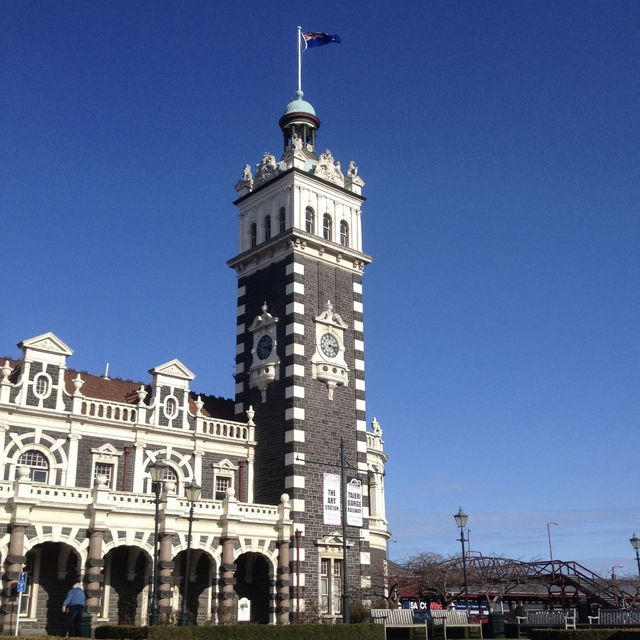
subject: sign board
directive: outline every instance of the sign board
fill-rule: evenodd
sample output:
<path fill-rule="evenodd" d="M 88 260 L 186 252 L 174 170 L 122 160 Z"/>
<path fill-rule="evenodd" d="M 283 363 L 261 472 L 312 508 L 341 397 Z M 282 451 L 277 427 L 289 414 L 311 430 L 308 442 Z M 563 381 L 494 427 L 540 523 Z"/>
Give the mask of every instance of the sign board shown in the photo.
<path fill-rule="evenodd" d="M 360 479 L 354 477 L 349 479 L 347 485 L 347 524 L 350 526 L 359 527 L 363 527 L 363 500 L 362 483 Z"/>
<path fill-rule="evenodd" d="M 341 484 L 339 474 L 324 473 L 323 478 L 323 521 L 325 525 L 341 525 L 340 506 Z"/>
<path fill-rule="evenodd" d="M 18 582 L 21 583 L 25 583 L 26 585 L 27 579 L 27 573 L 25 572 L 20 572 L 19 575 Z"/>
<path fill-rule="evenodd" d="M 25 593 L 26 591 L 26 583 L 24 582 L 18 582 L 17 585 L 17 593 Z"/>
<path fill-rule="evenodd" d="M 240 623 L 246 623 L 250 622 L 251 618 L 251 603 L 249 599 L 244 597 L 238 600 L 237 621 Z"/>

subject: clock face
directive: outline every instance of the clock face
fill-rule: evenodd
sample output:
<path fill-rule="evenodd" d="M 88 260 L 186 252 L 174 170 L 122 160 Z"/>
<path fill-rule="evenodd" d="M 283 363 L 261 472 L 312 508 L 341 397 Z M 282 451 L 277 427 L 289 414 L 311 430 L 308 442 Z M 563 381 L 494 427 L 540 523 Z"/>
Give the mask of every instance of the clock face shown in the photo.
<path fill-rule="evenodd" d="M 338 354 L 339 350 L 339 346 L 338 342 L 336 338 L 333 334 L 329 333 L 325 333 L 320 340 L 320 347 L 325 356 L 332 358 Z"/>
<path fill-rule="evenodd" d="M 264 360 L 269 356 L 272 350 L 273 343 L 272 338 L 268 335 L 263 335 L 260 339 L 257 345 L 256 352 L 259 359 Z"/>

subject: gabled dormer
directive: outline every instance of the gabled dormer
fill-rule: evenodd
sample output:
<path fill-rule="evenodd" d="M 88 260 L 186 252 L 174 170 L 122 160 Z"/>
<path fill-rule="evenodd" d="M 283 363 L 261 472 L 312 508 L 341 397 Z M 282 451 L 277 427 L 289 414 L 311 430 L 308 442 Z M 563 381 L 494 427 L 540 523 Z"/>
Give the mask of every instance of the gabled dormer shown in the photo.
<path fill-rule="evenodd" d="M 24 352 L 20 366 L 20 375 L 14 390 L 14 401 L 21 406 L 30 406 L 61 411 L 65 409 L 63 395 L 65 391 L 64 378 L 67 358 L 73 354 L 73 350 L 55 335 L 51 331 L 46 333 L 18 343 L 18 347 Z"/>
<path fill-rule="evenodd" d="M 185 429 L 189 429 L 188 416 L 188 399 L 190 388 L 190 382 L 195 379 L 195 374 L 177 359 L 175 359 L 149 370 L 149 373 L 153 376 L 151 397 L 149 401 L 152 410 L 151 423 L 156 426 L 161 426 Z"/>

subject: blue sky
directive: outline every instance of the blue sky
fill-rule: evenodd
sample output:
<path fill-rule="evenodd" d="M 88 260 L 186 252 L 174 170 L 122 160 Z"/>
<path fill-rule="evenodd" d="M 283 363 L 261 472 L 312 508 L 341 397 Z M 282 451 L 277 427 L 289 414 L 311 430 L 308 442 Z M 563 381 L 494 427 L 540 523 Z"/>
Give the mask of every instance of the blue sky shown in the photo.
<path fill-rule="evenodd" d="M 640 138 L 640 5 L 634 1 L 520 1 L 226 3 L 164 0 L 58 1 L 4 0 L 3 21 L 0 170 L 3 311 L 0 326 L 0 353 L 16 357 L 18 341 L 52 330 L 76 351 L 68 365 L 100 374 L 109 361 L 111 376 L 147 380 L 147 370 L 176 356 L 196 373 L 195 390 L 230 397 L 233 393 L 236 279 L 224 262 L 236 253 L 237 235 L 234 186 L 246 162 L 256 164 L 265 152 L 281 153 L 278 119 L 296 90 L 296 26 L 342 35 L 342 42 L 305 53 L 302 88 L 322 121 L 318 146 L 330 149 L 343 166 L 355 158 L 365 181 L 364 249 L 376 258 L 365 272 L 365 331 L 368 415 L 380 420 L 389 457 L 386 481 L 392 559 L 400 560 L 420 550 L 451 554 L 460 549 L 452 516 L 461 505 L 469 515 L 472 549 L 526 560 L 548 558 L 547 521 L 560 522 L 552 528 L 554 558 L 577 561 L 605 575 L 618 563 L 623 574 L 637 571 L 629 537 L 639 528 L 638 451 L 640 372 L 639 142 Z"/>

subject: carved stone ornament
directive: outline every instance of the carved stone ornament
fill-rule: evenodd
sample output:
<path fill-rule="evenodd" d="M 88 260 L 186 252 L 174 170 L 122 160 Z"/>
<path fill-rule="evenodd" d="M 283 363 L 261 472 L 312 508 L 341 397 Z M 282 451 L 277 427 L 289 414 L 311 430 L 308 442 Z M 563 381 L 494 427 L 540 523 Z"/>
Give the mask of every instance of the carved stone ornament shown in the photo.
<path fill-rule="evenodd" d="M 249 192 L 253 189 L 254 182 L 253 177 L 251 171 L 251 166 L 247 163 L 244 167 L 241 179 L 238 182 L 235 186 L 236 191 L 241 195 L 244 195 Z"/>
<path fill-rule="evenodd" d="M 327 149 L 324 153 L 320 154 L 318 161 L 313 172 L 317 176 L 323 178 L 340 186 L 344 187 L 345 181 L 339 162 L 334 163 L 334 159 L 330 150 Z"/>
<path fill-rule="evenodd" d="M 262 161 L 256 165 L 255 183 L 260 184 L 275 177 L 278 173 L 278 169 L 275 156 L 268 152 L 264 152 Z"/>

